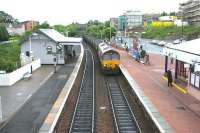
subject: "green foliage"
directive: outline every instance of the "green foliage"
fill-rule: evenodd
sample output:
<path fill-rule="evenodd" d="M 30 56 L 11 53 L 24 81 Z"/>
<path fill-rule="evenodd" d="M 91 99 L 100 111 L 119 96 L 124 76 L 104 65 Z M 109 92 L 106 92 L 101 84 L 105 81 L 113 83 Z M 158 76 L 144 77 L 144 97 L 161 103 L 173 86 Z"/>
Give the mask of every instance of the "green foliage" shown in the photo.
<path fill-rule="evenodd" d="M 66 26 L 62 25 L 54 25 L 53 28 L 59 32 L 61 33 L 65 33 L 67 29 L 66 30 Z"/>
<path fill-rule="evenodd" d="M 20 67 L 20 46 L 15 43 L 12 43 L 8 44 L 0 45 L 0 70 L 3 70 L 7 72 L 11 72 L 19 67 Z"/>
<path fill-rule="evenodd" d="M 9 41 L 17 41 L 22 37 L 20 35 L 16 34 L 15 35 L 11 35 L 9 38 Z"/>
<path fill-rule="evenodd" d="M 164 10 L 161 14 L 161 16 L 167 16 L 168 15 Z"/>
<path fill-rule="evenodd" d="M 66 28 L 68 32 L 68 36 L 73 37 L 77 34 L 77 30 L 75 24 L 70 24 L 69 26 L 68 24 Z"/>
<path fill-rule="evenodd" d="M 47 21 L 46 21 L 41 24 L 34 27 L 32 31 L 37 31 L 39 29 L 46 29 L 51 28 Z"/>
<path fill-rule="evenodd" d="M 3 24 L 0 24 L 0 41 L 7 41 L 9 38 L 9 34 L 6 28 Z"/>
<path fill-rule="evenodd" d="M 172 16 L 176 16 L 176 12 L 170 12 L 170 14 L 168 15 Z"/>
<path fill-rule="evenodd" d="M 80 32 L 80 29 L 79 24 L 70 24 L 66 26 L 62 25 L 54 25 L 53 28 L 59 32 L 66 36 L 73 37 L 79 35 L 79 36 L 81 35 L 77 32 Z"/>
<path fill-rule="evenodd" d="M 167 39 L 169 38 L 174 39 L 181 38 L 182 36 L 182 27 L 173 26 L 171 27 L 163 27 L 151 28 L 153 27 L 145 29 L 145 33 L 143 34 L 142 35 L 143 38 L 154 39 Z M 183 36 L 186 40 L 190 40 L 193 39 L 198 38 L 198 37 L 200 34 L 200 27 L 192 26 L 184 26 L 183 29 Z"/>
<path fill-rule="evenodd" d="M 94 37 L 99 38 L 110 39 L 110 30 L 111 32 L 111 36 L 115 36 L 116 32 L 116 29 L 114 27 L 110 27 L 110 21 L 106 21 L 105 23 L 102 23 L 96 20 L 94 21 L 90 20 L 87 25 L 87 27 L 86 34 L 87 34 Z"/>
<path fill-rule="evenodd" d="M 3 11 L 0 11 L 0 23 L 18 23 L 18 20 L 13 18 L 12 16 L 8 14 Z"/>

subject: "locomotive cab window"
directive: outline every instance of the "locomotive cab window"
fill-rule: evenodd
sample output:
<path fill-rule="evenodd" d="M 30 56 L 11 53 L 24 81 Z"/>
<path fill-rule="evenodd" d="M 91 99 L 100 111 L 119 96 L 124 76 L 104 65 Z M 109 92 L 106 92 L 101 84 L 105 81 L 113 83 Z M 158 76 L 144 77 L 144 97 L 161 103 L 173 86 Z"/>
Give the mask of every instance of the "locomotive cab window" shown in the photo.
<path fill-rule="evenodd" d="M 112 56 L 112 60 L 119 60 L 119 58 L 120 58 L 118 54 L 114 53 L 112 53 L 111 58 Z"/>
<path fill-rule="evenodd" d="M 112 58 L 110 53 L 107 53 L 103 55 L 103 60 L 111 60 Z"/>

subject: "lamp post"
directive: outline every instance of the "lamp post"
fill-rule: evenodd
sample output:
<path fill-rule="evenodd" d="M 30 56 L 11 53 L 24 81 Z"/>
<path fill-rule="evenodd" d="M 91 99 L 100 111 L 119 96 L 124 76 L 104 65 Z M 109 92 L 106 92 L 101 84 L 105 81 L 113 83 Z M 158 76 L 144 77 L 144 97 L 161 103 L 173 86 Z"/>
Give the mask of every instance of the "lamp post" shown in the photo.
<path fill-rule="evenodd" d="M 68 36 L 69 32 L 66 30 L 65 29 L 65 33 L 68 38 Z"/>
<path fill-rule="evenodd" d="M 102 40 L 102 30 L 100 30 L 101 38 Z"/>
<path fill-rule="evenodd" d="M 183 10 L 182 8 L 181 19 L 182 19 L 181 22 L 181 44 L 183 40 Z"/>
<path fill-rule="evenodd" d="M 110 43 L 111 41 L 111 35 L 112 37 L 111 32 L 111 19 L 110 22 Z"/>

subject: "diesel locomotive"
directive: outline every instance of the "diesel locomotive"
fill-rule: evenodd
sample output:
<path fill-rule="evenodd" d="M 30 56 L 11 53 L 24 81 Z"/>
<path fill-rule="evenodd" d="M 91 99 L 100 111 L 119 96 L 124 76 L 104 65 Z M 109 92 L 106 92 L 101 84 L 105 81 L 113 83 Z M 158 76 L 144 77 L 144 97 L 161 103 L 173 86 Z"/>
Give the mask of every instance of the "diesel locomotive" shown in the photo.
<path fill-rule="evenodd" d="M 87 37 L 84 37 L 84 41 L 92 46 L 95 50 L 98 56 L 101 66 L 102 71 L 107 74 L 115 74 L 119 73 L 120 56 L 118 52 L 113 48 L 105 42 L 103 40 L 99 39 L 95 39 L 90 37 L 91 38 Z"/>

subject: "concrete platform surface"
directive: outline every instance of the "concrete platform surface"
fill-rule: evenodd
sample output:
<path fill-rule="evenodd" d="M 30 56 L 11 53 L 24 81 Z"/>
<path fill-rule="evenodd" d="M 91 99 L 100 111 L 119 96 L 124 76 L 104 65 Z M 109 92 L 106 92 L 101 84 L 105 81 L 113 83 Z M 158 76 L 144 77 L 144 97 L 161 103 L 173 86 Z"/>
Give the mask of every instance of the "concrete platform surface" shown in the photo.
<path fill-rule="evenodd" d="M 40 76 L 45 75 L 41 73 L 39 75 L 39 72 L 35 78 L 34 78 L 34 74 L 32 78 L 36 80 L 33 80 L 31 84 L 27 85 L 26 85 L 28 81 L 23 81 L 17 85 L 15 86 L 21 86 L 21 88 L 19 87 L 21 89 L 13 88 L 11 89 L 10 94 L 13 99 L 10 99 L 8 104 L 17 101 L 17 103 L 22 104 L 21 102 L 27 101 L 26 102 L 12 117 L 6 125 L 1 128 L 0 131 L 2 133 L 33 133 L 38 132 L 46 116 L 51 109 L 51 108 L 60 92 L 63 87 L 68 79 L 74 67 L 74 64 L 70 64 L 68 65 L 64 65 L 59 67 L 61 68 L 57 70 L 57 73 L 53 74 L 46 82 L 42 83 L 42 79 Z M 17 97 L 16 94 L 18 94 L 19 96 L 19 93 L 21 93 L 20 95 L 27 95 L 25 96 L 24 97 L 16 99 L 13 97 Z M 31 96 L 30 97 L 30 92 L 35 93 Z M 16 104 L 14 104 L 12 108 L 13 109 L 15 108 Z M 52 68 L 48 68 L 50 69 L 48 73 L 52 71 Z M 35 88 L 40 87 L 37 89 Z M 27 100 L 25 99 L 30 99 L 26 101 Z M 43 70 L 44 71 L 48 69 Z M 48 75 L 47 73 L 46 76 Z M 14 91 L 13 93 L 11 92 Z"/>
<path fill-rule="evenodd" d="M 30 98 L 35 91 L 37 91 L 40 86 L 53 74 L 54 68 L 52 65 L 44 65 L 39 68 L 39 69 L 35 71 L 29 79 L 23 79 L 11 86 L 0 87 L 0 92 L 2 107 L 2 121 L 4 121 L 8 119 L 14 113 Z"/>
<path fill-rule="evenodd" d="M 188 94 L 184 94 L 178 91 L 177 89 L 173 88 L 169 88 L 166 81 L 162 79 L 162 77 L 164 73 L 164 61 L 165 61 L 163 56 L 156 54 L 150 54 L 150 61 L 151 65 L 146 65 L 139 63 L 132 58 L 126 51 L 117 49 L 119 52 L 121 56 L 121 63 L 127 70 L 132 77 L 137 83 L 140 87 L 140 88 L 153 104 L 161 115 L 169 124 L 173 129 L 175 132 L 180 133 L 198 133 L 200 132 L 200 128 L 199 124 L 200 122 L 200 101 L 199 101 L 190 95 Z"/>

